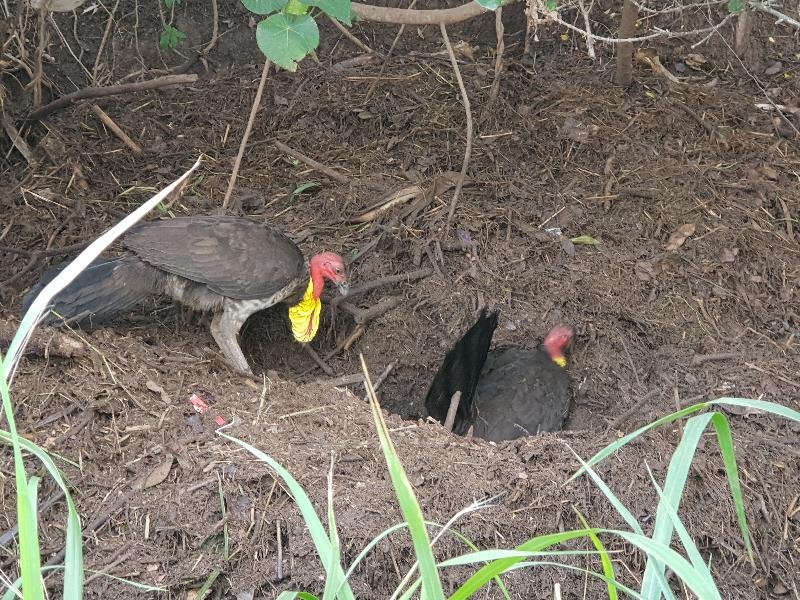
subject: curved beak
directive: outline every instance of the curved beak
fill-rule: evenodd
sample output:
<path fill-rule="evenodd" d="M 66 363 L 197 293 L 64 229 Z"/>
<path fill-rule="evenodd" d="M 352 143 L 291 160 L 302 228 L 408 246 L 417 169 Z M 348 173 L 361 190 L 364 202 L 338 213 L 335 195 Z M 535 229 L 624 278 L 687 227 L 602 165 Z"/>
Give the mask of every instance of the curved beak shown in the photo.
<path fill-rule="evenodd" d="M 349 291 L 349 282 L 345 280 L 336 284 L 337 287 L 339 292 L 342 296 L 347 296 L 347 295 Z"/>

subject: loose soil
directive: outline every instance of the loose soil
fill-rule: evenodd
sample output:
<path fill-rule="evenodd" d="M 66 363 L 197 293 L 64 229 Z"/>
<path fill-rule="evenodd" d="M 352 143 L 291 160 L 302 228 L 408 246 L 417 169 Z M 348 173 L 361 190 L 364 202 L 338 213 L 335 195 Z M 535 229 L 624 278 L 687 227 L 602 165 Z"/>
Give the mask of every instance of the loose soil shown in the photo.
<path fill-rule="evenodd" d="M 450 29 L 474 111 L 476 134 L 465 187 L 449 234 L 444 232 L 452 188 L 409 215 L 403 205 L 364 225 L 348 221 L 388 194 L 418 182 L 428 190 L 439 174 L 461 170 L 466 114 L 437 28 L 408 28 L 383 74 L 380 60 L 346 67 L 361 51 L 323 20 L 318 63 L 307 59 L 296 73 L 272 74 L 240 173 L 235 210 L 282 227 L 309 253 L 327 248 L 349 257 L 354 284 L 430 266 L 434 275 L 353 298 L 364 309 L 397 294 L 404 302 L 369 325 L 353 346 L 328 360 L 337 375 L 356 373 L 363 353 L 373 376 L 395 363 L 379 393 L 396 445 L 428 519 L 442 523 L 474 500 L 500 495 L 495 506 L 463 518 L 456 528 L 481 548 L 510 547 L 538 534 L 580 527 L 575 508 L 595 526 L 624 527 L 605 497 L 585 478 L 564 484 L 579 466 L 570 449 L 587 458 L 619 436 L 683 405 L 724 396 L 762 398 L 800 409 L 798 285 L 800 281 L 800 155 L 793 131 L 755 103 L 797 104 L 799 70 L 792 31 L 758 17 L 747 72 L 718 35 L 696 49 L 678 39 L 653 47 L 669 69 L 702 51 L 690 84 L 676 86 L 638 64 L 633 87 L 623 92 L 612 84 L 613 56 L 602 46 L 594 63 L 575 40 L 561 41 L 559 29 L 542 28 L 530 54 L 523 57 L 524 22 L 520 5 L 506 9 L 506 63 L 495 108 L 481 119 L 495 69 L 492 16 Z M 70 334 L 90 347 L 81 357 L 27 356 L 12 387 L 19 429 L 64 461 L 86 532 L 86 567 L 168 589 L 156 597 L 187 598 L 218 568 L 215 597 L 273 597 L 283 589 L 322 591 L 322 566 L 285 486 L 249 454 L 214 434 L 214 414 L 237 419 L 229 432 L 263 450 L 289 469 L 324 514 L 328 471 L 332 460 L 337 518 L 346 564 L 378 533 L 401 519 L 361 386 L 335 388 L 292 338 L 284 312 L 273 309 L 250 319 L 243 334 L 243 348 L 258 376 L 251 382 L 224 368 L 204 322 L 166 304 L 121 319 L 114 327 Z M 77 104 L 21 129 L 36 159 L 30 166 L 3 138 L 0 244 L 3 318 L 17 319 L 22 295 L 50 263 L 27 253 L 88 241 L 205 155 L 194 185 L 164 211 L 174 214 L 212 214 L 220 205 L 263 65 L 246 12 L 238 3 L 220 3 L 218 45 L 188 68 L 200 78 L 191 86 L 99 101 L 100 106 L 146 150 L 137 156 L 103 128 L 87 104 Z M 797 563 L 800 558 L 800 427 L 777 418 L 738 410 L 729 412 L 755 550 L 755 566 L 748 562 L 713 432 L 702 438 L 679 512 L 713 569 L 724 598 L 800 598 Z M 494 341 L 532 346 L 555 323 L 570 323 L 578 332 L 569 368 L 574 380 L 574 407 L 567 431 L 499 444 L 456 438 L 424 420 L 422 398 L 438 363 L 481 306 L 498 306 L 502 317 Z M 651 432 L 599 466 L 599 472 L 650 533 L 657 501 L 647 469 L 661 482 L 682 431 L 679 423 Z M 123 0 L 100 63 L 102 84 L 151 77 L 189 57 L 158 52 L 159 16 Z M 387 598 L 411 563 L 410 539 L 398 532 L 377 547 L 351 579 L 360 598 Z M 601 598 L 605 587 L 575 571 L 539 567 L 507 577 L 513 598 L 550 598 L 556 581 L 567 598 Z M 76 55 L 91 69 L 108 16 L 101 11 L 78 17 L 59 15 L 55 20 Z M 53 31 L 44 69 L 49 99 L 85 86 L 87 77 Z M 60 561 L 65 507 L 47 478 L 40 489 L 43 560 Z M 211 38 L 211 9 L 187 2 L 176 14 L 176 25 L 189 36 L 180 49 L 201 48 Z M 324 356 L 346 338 L 356 325 L 346 312 L 328 310 L 314 348 Z M 635 587 L 643 571 L 643 557 L 629 546 L 608 537 L 620 580 Z M 31 98 L 22 70 L 3 78 L 11 120 L 29 111 Z M 277 139 L 352 178 L 350 185 L 333 181 L 275 150 Z M 109 578 L 91 576 L 86 597 L 155 597 Z M 1 529 L 14 527 L 15 500 L 10 452 L 4 451 Z M 382 53 L 387 51 L 398 28 L 360 23 L 354 33 Z M 16 544 L 5 535 L 1 565 L 7 576 L 16 572 Z M 440 558 L 465 551 L 458 539 L 445 536 L 437 547 Z M 188 401 L 194 392 L 204 394 L 212 412 L 197 416 Z M 694 232 L 670 251 L 670 236 L 687 223 Z M 300 183 L 319 182 L 317 193 L 292 195 Z M 463 581 L 464 572 L 446 571 L 447 587 Z M 28 26 L 30 56 L 35 54 L 35 19 Z M 597 246 L 569 242 L 580 235 L 601 241 Z M 784 68 L 771 76 L 765 68 L 780 58 Z M 569 562 L 598 571 L 596 559 Z M 230 558 L 220 549 L 226 531 Z M 57 574 L 47 579 L 57 597 Z M 480 597 L 499 598 L 497 587 Z"/>

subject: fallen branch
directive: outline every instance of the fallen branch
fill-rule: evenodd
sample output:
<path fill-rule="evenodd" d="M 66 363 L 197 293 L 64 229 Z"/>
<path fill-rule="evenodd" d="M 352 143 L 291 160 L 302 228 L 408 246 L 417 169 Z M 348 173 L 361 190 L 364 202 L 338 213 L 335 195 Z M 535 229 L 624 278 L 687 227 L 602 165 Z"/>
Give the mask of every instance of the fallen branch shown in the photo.
<path fill-rule="evenodd" d="M 31 113 L 26 119 L 30 120 L 38 120 L 52 113 L 71 105 L 80 100 L 128 94 L 176 85 L 186 85 L 196 82 L 198 77 L 196 74 L 182 74 L 165 76 L 147 81 L 134 83 L 101 87 L 92 87 L 81 89 L 61 97 Z"/>
<path fill-rule="evenodd" d="M 44 357 L 55 356 L 70 358 L 82 356 L 87 352 L 84 344 L 62 332 L 51 330 L 37 330 L 32 333 L 29 343 L 24 350 L 24 354 L 33 354 Z M 18 324 L 11 322 L 0 322 L 0 347 L 4 356 L 18 328 Z"/>
<path fill-rule="evenodd" d="M 433 274 L 433 270 L 428 268 L 421 269 L 401 274 L 390 276 L 367 282 L 358 286 L 351 287 L 346 296 L 337 296 L 331 302 L 332 305 L 342 304 L 345 300 L 349 300 L 354 296 L 366 293 L 384 286 L 404 282 L 409 282 L 428 277 Z"/>
<path fill-rule="evenodd" d="M 354 317 L 356 324 L 364 324 L 382 315 L 401 304 L 404 299 L 399 296 L 395 296 L 382 299 L 379 303 L 368 309 L 361 309 L 349 303 L 344 302 L 340 305 L 342 309 L 350 313 Z"/>
<path fill-rule="evenodd" d="M 383 23 L 405 25 L 422 25 L 453 24 L 465 21 L 490 11 L 475 2 L 470 2 L 461 6 L 447 9 L 420 10 L 382 7 L 354 2 L 350 4 L 352 9 L 362 20 Z"/>
<path fill-rule="evenodd" d="M 500 81 L 503 65 L 503 55 L 505 47 L 504 40 L 504 25 L 502 19 L 502 6 L 496 9 L 495 14 L 495 27 L 497 42 L 493 82 L 492 82 L 489 96 L 485 104 L 481 114 L 481 121 L 485 120 L 491 111 L 496 101 L 499 94 Z"/>
<path fill-rule="evenodd" d="M 279 141 L 275 141 L 274 144 L 278 149 L 300 161 L 317 171 L 341 183 L 346 184 L 350 183 L 350 178 L 322 164 Z"/>
<path fill-rule="evenodd" d="M 398 205 L 418 197 L 425 192 L 419 185 L 413 185 L 394 192 L 385 198 L 365 212 L 358 216 L 353 218 L 350 222 L 355 223 L 366 223 L 372 221 L 385 212 Z"/>

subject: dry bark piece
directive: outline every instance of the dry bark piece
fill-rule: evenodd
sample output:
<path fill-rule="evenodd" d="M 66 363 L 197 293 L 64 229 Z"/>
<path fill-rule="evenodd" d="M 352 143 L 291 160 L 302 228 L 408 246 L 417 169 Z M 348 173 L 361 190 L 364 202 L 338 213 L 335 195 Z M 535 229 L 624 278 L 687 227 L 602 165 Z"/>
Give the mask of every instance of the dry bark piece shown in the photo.
<path fill-rule="evenodd" d="M 666 251 L 674 251 L 681 247 L 689 237 L 690 237 L 696 232 L 696 225 L 692 223 L 688 223 L 680 226 L 672 233 L 666 245 Z"/>

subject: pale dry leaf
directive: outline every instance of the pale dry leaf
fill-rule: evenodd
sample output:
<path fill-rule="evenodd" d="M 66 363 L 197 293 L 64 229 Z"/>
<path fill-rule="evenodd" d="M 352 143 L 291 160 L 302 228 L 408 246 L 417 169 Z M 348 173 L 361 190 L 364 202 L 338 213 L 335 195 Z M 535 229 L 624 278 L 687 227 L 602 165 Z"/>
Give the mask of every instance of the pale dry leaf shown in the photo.
<path fill-rule="evenodd" d="M 132 487 L 137 490 L 143 490 L 160 484 L 167 478 L 174 462 L 174 458 L 172 454 L 167 454 L 163 462 L 156 466 L 146 475 L 136 480 Z"/>
<path fill-rule="evenodd" d="M 690 223 L 682 225 L 672 233 L 666 245 L 666 251 L 674 251 L 681 247 L 689 237 L 695 233 L 696 229 L 696 224 Z"/>
<path fill-rule="evenodd" d="M 740 249 L 736 248 L 731 249 L 729 248 L 723 248 L 720 253 L 720 261 L 723 263 L 734 263 L 738 255 Z"/>
<path fill-rule="evenodd" d="M 146 387 L 151 391 L 160 394 L 162 401 L 168 404 L 171 404 L 171 400 L 169 396 L 163 387 L 151 380 L 147 380 Z"/>

